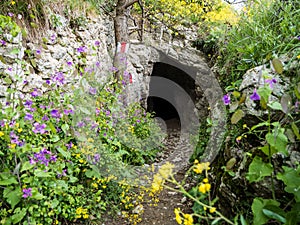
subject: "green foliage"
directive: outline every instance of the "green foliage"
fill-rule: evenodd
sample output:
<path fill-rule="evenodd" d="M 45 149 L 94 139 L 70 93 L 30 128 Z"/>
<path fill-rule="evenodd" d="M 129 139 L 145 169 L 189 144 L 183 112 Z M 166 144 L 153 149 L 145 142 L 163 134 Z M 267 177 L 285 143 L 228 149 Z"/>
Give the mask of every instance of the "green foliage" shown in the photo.
<path fill-rule="evenodd" d="M 108 72 L 107 79 L 99 84 L 95 72 L 96 65 L 88 70 L 84 64 L 86 60 L 85 48 L 97 48 L 97 46 L 87 46 L 77 51 L 79 60 L 84 63 L 74 66 L 74 70 L 81 71 L 82 76 L 77 88 L 65 85 L 65 72 L 57 71 L 52 78 L 43 84 L 49 91 L 43 94 L 37 89 L 33 89 L 26 98 L 9 96 L 18 96 L 12 82 L 8 92 L 7 105 L 0 107 L 0 195 L 2 199 L 0 213 L 0 224 L 57 224 L 63 221 L 69 221 L 81 223 L 85 221 L 100 221 L 103 214 L 124 211 L 130 219 L 130 211 L 142 202 L 143 198 L 137 190 L 133 189 L 135 174 L 132 173 L 132 166 L 139 166 L 151 162 L 159 148 L 157 141 L 161 135 L 160 128 L 152 121 L 152 116 L 136 103 L 126 107 L 120 100 L 124 98 L 123 87 L 113 81 L 113 73 Z M 34 54 L 27 52 L 29 60 L 34 60 Z M 14 79 L 25 82 L 15 74 Z M 10 21 L 10 17 L 1 17 L 6 21 Z M 23 64 L 19 59 L 16 63 Z"/>
<path fill-rule="evenodd" d="M 298 216 L 293 209 L 298 207 L 300 191 L 299 187 L 300 183 L 299 168 L 299 164 L 295 165 L 289 165 L 276 161 L 276 156 L 281 155 L 287 158 L 292 157 L 287 149 L 288 146 L 297 143 L 295 141 L 299 134 L 299 114 L 298 103 L 300 99 L 297 93 L 298 90 L 291 86 L 289 92 L 280 97 L 274 98 L 273 92 L 276 79 L 271 77 L 271 74 L 265 74 L 261 72 L 265 75 L 261 78 L 266 80 L 264 85 L 254 90 L 252 96 L 244 96 L 240 93 L 236 91 L 224 96 L 223 100 L 226 105 L 229 101 L 234 101 L 230 105 L 230 112 L 232 113 L 231 122 L 234 126 L 244 123 L 243 128 L 248 130 L 242 133 L 236 140 L 238 146 L 246 142 L 247 136 L 255 137 L 260 145 L 256 148 L 262 151 L 256 151 L 251 154 L 252 158 L 248 166 L 248 172 L 245 177 L 250 183 L 257 182 L 265 182 L 270 183 L 270 191 L 272 194 L 272 199 L 266 199 L 259 197 L 254 198 L 252 205 L 253 221 L 254 224 L 264 224 L 270 220 L 275 220 L 281 223 L 288 224 L 295 224 L 300 221 Z M 238 115 L 245 110 L 243 109 L 244 102 L 249 100 L 258 103 L 256 109 L 263 111 L 268 115 L 259 117 L 258 122 L 248 129 L 247 125 L 248 121 L 243 121 L 243 117 Z M 276 196 L 275 183 L 276 178 L 277 182 L 282 181 L 285 185 L 285 192 L 292 194 L 294 196 L 286 200 L 281 199 Z M 278 74 L 282 73 L 280 60 L 276 60 L 277 68 L 274 68 Z M 277 114 L 281 114 L 283 119 L 275 120 L 272 118 Z M 297 88 L 299 80 L 296 77 L 294 85 Z M 285 204 L 290 205 L 291 203 L 292 207 L 285 207 Z M 228 90 L 234 90 L 235 88 L 228 87 Z M 234 99 L 227 99 L 230 95 Z M 247 142 L 253 142 L 253 140 L 248 139 Z M 290 215 L 296 216 L 296 219 L 291 217 Z M 263 151 L 264 155 L 260 155 Z M 266 177 L 270 178 L 267 181 Z"/>
<path fill-rule="evenodd" d="M 20 27 L 14 22 L 12 21 L 11 17 L 2 15 L 0 15 L 0 36 L 1 38 L 4 33 L 9 33 L 14 37 L 16 37 L 21 31 Z"/>
<path fill-rule="evenodd" d="M 298 18 L 299 12 L 299 3 L 295 0 L 293 4 L 287 4 L 286 2 L 279 0 L 272 1 L 257 1 L 251 5 L 245 7 L 241 13 L 239 22 L 237 26 L 233 26 L 219 42 L 218 45 L 220 49 L 220 55 L 218 62 L 222 79 L 226 85 L 229 85 L 231 80 L 240 80 L 245 71 L 258 65 L 261 65 L 278 56 L 289 53 L 289 57 L 294 58 L 299 54 L 299 51 L 291 51 L 300 47 L 300 41 L 296 38 L 299 36 L 300 22 Z M 282 65 L 280 65 L 276 59 L 272 61 L 277 72 L 282 71 Z"/>

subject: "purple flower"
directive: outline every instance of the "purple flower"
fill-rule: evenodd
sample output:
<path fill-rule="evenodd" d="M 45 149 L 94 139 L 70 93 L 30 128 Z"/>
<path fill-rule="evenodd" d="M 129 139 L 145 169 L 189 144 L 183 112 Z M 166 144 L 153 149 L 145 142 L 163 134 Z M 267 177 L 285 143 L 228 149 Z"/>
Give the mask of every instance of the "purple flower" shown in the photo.
<path fill-rule="evenodd" d="M 95 41 L 95 46 L 99 47 L 100 45 L 100 41 L 96 40 L 98 41 Z"/>
<path fill-rule="evenodd" d="M 106 110 L 105 114 L 106 112 L 106 116 L 109 116 L 110 115 L 110 111 L 108 110 Z"/>
<path fill-rule="evenodd" d="M 55 109 L 53 109 L 53 111 L 52 109 L 50 113 L 53 118 L 60 118 L 61 116 L 59 111 Z"/>
<path fill-rule="evenodd" d="M 90 87 L 89 92 L 90 94 L 95 95 L 96 95 L 97 91 L 97 89 L 96 88 Z"/>
<path fill-rule="evenodd" d="M 300 42 L 300 35 L 296 37 Z"/>
<path fill-rule="evenodd" d="M 13 13 L 9 12 L 8 15 L 9 17 L 13 17 L 15 15 Z"/>
<path fill-rule="evenodd" d="M 25 84 L 28 84 L 28 82 L 29 81 L 25 80 L 24 79 L 23 84 L 27 85 Z"/>
<path fill-rule="evenodd" d="M 68 61 L 67 64 L 68 66 L 72 66 L 73 63 L 70 61 Z"/>
<path fill-rule="evenodd" d="M 33 120 L 33 115 L 29 113 L 25 113 L 27 114 L 25 115 L 24 120 L 29 120 L 29 121 Z"/>
<path fill-rule="evenodd" d="M 37 90 L 36 87 L 32 93 L 31 92 L 32 97 L 37 97 L 41 95 Z"/>
<path fill-rule="evenodd" d="M 56 35 L 54 34 L 52 34 L 50 38 L 53 43 L 56 39 Z"/>
<path fill-rule="evenodd" d="M 62 72 L 56 72 L 56 73 L 52 78 L 53 81 L 56 82 L 57 86 L 63 85 L 65 81 L 65 78 Z"/>
<path fill-rule="evenodd" d="M 93 164 L 95 164 L 99 162 L 100 160 L 100 154 L 96 154 L 95 153 L 94 158 Z"/>
<path fill-rule="evenodd" d="M 250 97 L 251 100 L 253 101 L 260 100 L 260 97 L 257 92 L 255 88 L 253 92 L 253 93 Z"/>
<path fill-rule="evenodd" d="M 112 66 L 110 70 L 113 72 L 117 72 L 118 70 L 118 68 L 117 68 L 113 66 L 113 68 Z"/>
<path fill-rule="evenodd" d="M 61 174 L 59 173 L 57 173 L 57 177 L 60 178 L 63 176 L 66 176 L 67 174 L 66 175 L 67 169 L 63 169 Z"/>
<path fill-rule="evenodd" d="M 46 166 L 48 166 L 50 162 L 56 162 L 57 160 L 57 156 L 55 155 L 50 151 L 45 148 L 40 151 L 41 152 L 35 153 L 34 152 L 33 157 L 29 157 L 30 161 L 30 165 L 31 164 L 39 163 L 42 164 Z"/>
<path fill-rule="evenodd" d="M 270 79 L 266 79 L 265 82 L 268 83 L 269 83 L 270 88 L 273 88 L 273 84 L 277 83 L 277 80 L 274 78 Z"/>
<path fill-rule="evenodd" d="M 37 54 L 41 54 L 41 50 L 39 49 L 37 49 L 36 52 Z"/>
<path fill-rule="evenodd" d="M 3 40 L 0 40 L 0 44 L 3 46 L 7 45 L 5 44 L 7 43 Z"/>
<path fill-rule="evenodd" d="M 77 124 L 77 127 L 84 127 L 85 123 L 83 121 L 79 121 Z"/>
<path fill-rule="evenodd" d="M 231 95 L 227 94 L 223 96 L 223 101 L 225 105 L 229 105 L 230 103 L 230 96 Z"/>
<path fill-rule="evenodd" d="M 85 123 L 82 121 L 81 121 L 77 123 L 77 127 L 81 128 L 81 127 L 85 126 Z"/>
<path fill-rule="evenodd" d="M 37 122 L 35 122 L 34 125 L 33 132 L 35 133 L 39 133 L 43 134 L 46 133 L 45 127 L 46 129 L 46 124 L 41 124 Z"/>
<path fill-rule="evenodd" d="M 95 65 L 97 66 L 95 67 L 100 67 L 100 62 L 98 60 Z"/>
<path fill-rule="evenodd" d="M 65 145 L 68 149 L 68 151 L 71 147 L 72 149 L 73 143 L 71 141 L 69 144 L 65 144 Z"/>
<path fill-rule="evenodd" d="M 51 81 L 50 80 L 46 80 L 46 84 L 50 85 Z"/>
<path fill-rule="evenodd" d="M 22 191 L 23 193 L 22 197 L 25 198 L 31 197 L 32 195 L 32 188 L 27 188 L 29 189 L 24 188 Z"/>
<path fill-rule="evenodd" d="M 10 71 L 12 71 L 12 67 L 8 67 L 8 69 L 7 67 L 8 71 L 12 72 Z"/>
<path fill-rule="evenodd" d="M 96 127 L 97 129 L 98 124 L 95 122 L 94 121 L 91 125 L 91 128 L 93 131 Z"/>
<path fill-rule="evenodd" d="M 49 119 L 47 115 L 44 115 L 42 118 L 43 121 L 48 121 Z"/>
<path fill-rule="evenodd" d="M 24 105 L 28 107 L 31 107 L 33 102 L 30 100 L 26 100 L 25 104 Z"/>
<path fill-rule="evenodd" d="M 98 116 L 100 113 L 100 109 L 98 108 L 96 108 L 96 115 Z"/>
<path fill-rule="evenodd" d="M 82 47 L 77 48 L 77 52 L 80 53 L 82 53 L 86 51 L 87 49 L 88 48 L 84 46 L 80 46 Z"/>

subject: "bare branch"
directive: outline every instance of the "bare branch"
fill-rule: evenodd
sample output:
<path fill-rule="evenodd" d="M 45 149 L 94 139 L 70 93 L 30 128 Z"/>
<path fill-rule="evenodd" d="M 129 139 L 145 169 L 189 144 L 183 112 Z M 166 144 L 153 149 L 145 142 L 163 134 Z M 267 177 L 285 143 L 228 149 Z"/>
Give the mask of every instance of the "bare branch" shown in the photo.
<path fill-rule="evenodd" d="M 129 2 L 128 2 L 123 6 L 125 9 L 129 7 L 135 3 L 139 1 L 140 0 L 133 0 Z"/>

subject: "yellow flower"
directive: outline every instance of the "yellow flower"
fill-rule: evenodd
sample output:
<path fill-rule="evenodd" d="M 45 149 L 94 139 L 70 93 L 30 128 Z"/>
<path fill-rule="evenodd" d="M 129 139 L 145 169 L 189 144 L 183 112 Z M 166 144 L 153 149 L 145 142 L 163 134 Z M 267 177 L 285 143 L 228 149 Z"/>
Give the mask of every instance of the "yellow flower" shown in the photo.
<path fill-rule="evenodd" d="M 20 128 L 17 130 L 19 134 L 20 133 L 22 132 L 22 128 Z"/>
<path fill-rule="evenodd" d="M 297 59 L 300 59 L 300 55 L 299 56 L 298 54 Z"/>
<path fill-rule="evenodd" d="M 84 219 L 88 219 L 89 217 L 89 215 L 88 214 L 84 214 L 83 217 Z"/>
<path fill-rule="evenodd" d="M 4 132 L 0 131 L 0 137 L 4 136 Z"/>
<path fill-rule="evenodd" d="M 208 162 L 204 162 L 206 163 L 202 163 L 195 165 L 194 172 L 198 173 L 196 174 L 200 174 L 204 171 L 202 170 L 208 170 L 210 169 L 209 165 L 210 163 Z"/>
<path fill-rule="evenodd" d="M 182 224 L 182 219 L 180 215 L 180 209 L 179 208 L 175 208 L 174 210 L 176 222 L 179 224 Z"/>
<path fill-rule="evenodd" d="M 210 191 L 211 187 L 212 186 L 208 183 L 201 183 L 198 189 L 199 191 L 200 192 L 204 194 L 209 191 Z"/>
<path fill-rule="evenodd" d="M 94 188 L 98 188 L 98 184 L 96 183 L 92 183 L 92 185 Z"/>
<path fill-rule="evenodd" d="M 240 142 L 242 138 L 242 136 L 238 136 L 236 139 L 236 142 Z"/>
<path fill-rule="evenodd" d="M 247 128 L 247 124 L 243 124 L 243 129 L 246 129 Z"/>
<path fill-rule="evenodd" d="M 210 213 L 214 213 L 216 210 L 216 208 L 214 207 L 210 208 L 209 211 Z"/>
<path fill-rule="evenodd" d="M 193 225 L 193 219 L 192 215 L 188 214 L 184 214 L 184 225 Z"/>
<path fill-rule="evenodd" d="M 208 183 L 208 181 L 209 183 L 208 178 L 204 178 L 203 181 L 204 183 Z"/>
<path fill-rule="evenodd" d="M 15 1 L 11 1 L 11 5 L 15 5 Z"/>
<path fill-rule="evenodd" d="M 170 177 L 169 176 L 173 175 L 172 174 L 172 171 L 175 166 L 169 162 L 165 163 L 167 164 L 162 165 L 158 172 L 159 172 L 159 173 L 162 177 L 166 179 Z"/>

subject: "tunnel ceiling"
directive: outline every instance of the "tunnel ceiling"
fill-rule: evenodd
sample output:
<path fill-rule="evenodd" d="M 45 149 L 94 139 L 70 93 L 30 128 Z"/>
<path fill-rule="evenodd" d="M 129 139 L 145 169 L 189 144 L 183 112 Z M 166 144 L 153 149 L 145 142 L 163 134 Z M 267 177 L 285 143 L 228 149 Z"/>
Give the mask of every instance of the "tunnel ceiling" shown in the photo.
<path fill-rule="evenodd" d="M 176 102 L 175 98 L 180 98 L 177 96 L 186 93 L 194 104 L 196 100 L 195 87 L 195 81 L 187 74 L 183 71 L 178 68 L 171 65 L 164 63 L 158 62 L 154 64 L 153 69 L 150 80 L 149 94 L 150 94 L 147 100 L 147 112 L 154 112 L 156 116 L 161 118 L 165 121 L 175 119 L 179 121 L 179 127 L 181 122 L 180 120 L 178 112 L 176 109 L 178 109 L 178 105 L 172 105 Z M 177 88 L 170 88 L 168 84 L 165 84 L 154 82 L 153 81 L 155 77 L 159 77 L 167 79 L 167 80 L 175 83 L 182 89 L 181 93 Z M 158 88 L 163 92 L 167 92 L 168 98 L 162 98 L 161 96 L 157 96 Z M 183 105 L 187 102 L 183 101 Z"/>
<path fill-rule="evenodd" d="M 189 94 L 195 104 L 195 97 L 196 99 L 195 90 L 195 82 L 193 78 L 191 77 L 186 73 L 178 68 L 171 65 L 159 62 L 158 62 L 154 64 L 153 69 L 151 76 L 158 76 L 166 78 L 171 80 L 178 84 L 179 86 L 183 88 L 185 92 Z M 150 93 L 151 91 L 151 80 L 150 82 Z"/>

